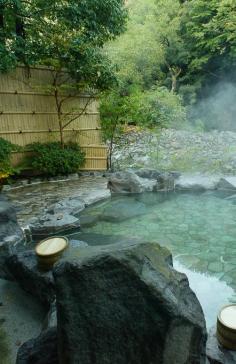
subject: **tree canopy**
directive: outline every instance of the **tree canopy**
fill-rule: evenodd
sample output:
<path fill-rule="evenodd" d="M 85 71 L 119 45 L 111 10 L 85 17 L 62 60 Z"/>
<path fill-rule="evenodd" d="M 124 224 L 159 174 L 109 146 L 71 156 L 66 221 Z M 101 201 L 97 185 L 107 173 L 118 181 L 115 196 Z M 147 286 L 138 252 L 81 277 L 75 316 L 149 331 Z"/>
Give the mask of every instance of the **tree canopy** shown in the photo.
<path fill-rule="evenodd" d="M 0 36 L 1 40 L 0 53 L 0 70 L 3 71 L 16 66 L 19 62 L 29 66 L 37 64 L 45 65 L 60 69 L 66 68 L 77 81 L 100 89 L 108 87 L 112 80 L 113 74 L 108 60 L 101 51 L 104 43 L 118 36 L 124 29 L 126 18 L 126 10 L 123 0 L 108 0 L 104 1 L 96 0 L 47 0 L 0 0 Z"/>

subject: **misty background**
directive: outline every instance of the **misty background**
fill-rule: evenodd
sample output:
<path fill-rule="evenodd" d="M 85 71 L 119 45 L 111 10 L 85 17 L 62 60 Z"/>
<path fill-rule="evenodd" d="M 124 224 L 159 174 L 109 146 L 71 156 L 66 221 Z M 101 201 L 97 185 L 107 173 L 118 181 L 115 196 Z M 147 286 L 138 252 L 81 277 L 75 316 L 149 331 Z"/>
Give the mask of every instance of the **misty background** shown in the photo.
<path fill-rule="evenodd" d="M 236 85 L 232 83 L 226 82 L 220 82 L 208 90 L 208 92 L 203 99 L 198 101 L 196 105 L 192 106 L 190 111 L 192 120 L 195 125 L 201 122 L 207 132 L 213 129 L 228 131 L 236 131 Z"/>

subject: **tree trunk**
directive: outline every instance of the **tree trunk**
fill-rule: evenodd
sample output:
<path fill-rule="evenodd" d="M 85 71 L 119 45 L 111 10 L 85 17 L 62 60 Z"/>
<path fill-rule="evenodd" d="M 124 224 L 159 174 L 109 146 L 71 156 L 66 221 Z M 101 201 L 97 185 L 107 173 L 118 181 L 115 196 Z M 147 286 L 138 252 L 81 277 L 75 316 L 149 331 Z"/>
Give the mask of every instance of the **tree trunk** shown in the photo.
<path fill-rule="evenodd" d="M 177 78 L 175 74 L 172 74 L 172 85 L 171 92 L 174 93 L 176 92 L 177 86 Z"/>
<path fill-rule="evenodd" d="M 112 159 L 113 145 L 113 140 L 114 136 L 112 136 L 110 141 L 109 150 L 109 170 L 112 170 Z"/>
<path fill-rule="evenodd" d="M 0 5 L 0 31 L 4 30 L 4 5 Z"/>
<path fill-rule="evenodd" d="M 54 85 L 54 94 L 56 106 L 57 112 L 58 122 L 60 137 L 60 141 L 62 149 L 64 149 L 64 141 L 63 124 L 62 115 L 61 104 L 59 98 L 57 82 L 57 75 L 55 75 L 54 78 L 53 87 Z"/>
<path fill-rule="evenodd" d="M 60 141 L 62 149 L 64 149 L 64 138 L 63 127 L 61 119 L 61 116 L 59 112 L 58 117 L 59 122 L 60 136 Z"/>
<path fill-rule="evenodd" d="M 14 6 L 15 18 L 15 32 L 17 39 L 17 45 L 15 53 L 17 59 L 21 62 L 26 63 L 25 60 L 25 53 L 24 46 L 25 46 L 23 41 L 25 38 L 25 34 L 23 18 L 22 19 L 21 13 L 22 9 L 21 8 L 21 3 L 20 0 L 17 4 L 16 2 Z"/>
<path fill-rule="evenodd" d="M 177 80 L 182 71 L 181 68 L 173 66 L 168 65 L 169 73 L 170 71 L 172 81 L 171 92 L 174 93 L 177 91 Z"/>
<path fill-rule="evenodd" d="M 25 35 L 24 24 L 23 19 L 21 15 L 22 7 L 21 1 L 19 1 L 14 5 L 15 19 L 15 32 L 17 37 L 21 37 L 21 38 L 25 39 Z"/>
<path fill-rule="evenodd" d="M 0 5 L 0 42 L 4 45 L 5 45 L 5 41 L 4 26 L 4 5 Z"/>

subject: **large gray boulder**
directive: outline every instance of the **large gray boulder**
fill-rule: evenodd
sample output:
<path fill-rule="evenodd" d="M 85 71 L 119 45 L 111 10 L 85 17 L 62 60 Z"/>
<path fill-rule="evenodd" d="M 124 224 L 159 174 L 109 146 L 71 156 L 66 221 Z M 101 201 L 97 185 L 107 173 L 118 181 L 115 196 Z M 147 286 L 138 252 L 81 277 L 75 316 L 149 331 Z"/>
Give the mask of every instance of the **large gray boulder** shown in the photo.
<path fill-rule="evenodd" d="M 15 210 L 12 204 L 8 201 L 7 201 L 5 197 L 1 196 L 0 201 L 0 242 L 4 240 L 4 238 L 11 236 L 17 236 L 19 241 L 23 239 L 23 234 L 17 222 L 17 219 Z"/>
<path fill-rule="evenodd" d="M 206 351 L 207 358 L 210 364 L 235 364 L 236 362 L 236 351 L 231 351 L 224 348 L 219 344 L 216 335 L 216 327 L 212 327 L 208 334 L 208 335 Z"/>
<path fill-rule="evenodd" d="M 127 171 L 125 172 L 117 172 L 111 175 L 108 180 L 108 188 L 110 189 L 111 193 L 134 193 L 151 192 L 155 189 L 157 182 L 155 179 L 143 178 L 140 177 L 136 174 L 132 172 Z"/>
<path fill-rule="evenodd" d="M 217 185 L 219 181 L 219 177 L 215 176 L 211 176 L 203 175 L 195 174 L 197 175 L 181 175 L 177 180 L 175 185 L 176 189 L 185 190 L 197 191 L 198 190 L 213 190 L 217 188 Z"/>
<path fill-rule="evenodd" d="M 12 279 L 12 277 L 6 266 L 6 262 L 9 257 L 18 250 L 21 245 L 24 239 L 23 233 L 17 222 L 17 219 L 15 210 L 11 203 L 9 202 L 5 196 L 0 194 L 0 277 L 6 279 Z"/>
<path fill-rule="evenodd" d="M 139 177 L 144 178 L 156 180 L 160 177 L 162 173 L 161 172 L 154 169 L 150 169 L 142 168 L 136 171 L 135 172 Z"/>
<path fill-rule="evenodd" d="M 205 352 L 206 332 L 204 316 L 200 305 L 195 295 L 190 288 L 186 276 L 175 271 L 172 267 L 172 258 L 168 251 L 157 244 L 147 244 L 113 247 L 90 247 L 80 251 L 79 254 L 56 266 L 54 273 L 56 285 L 58 328 L 58 343 L 60 363 L 73 364 L 167 364 L 199 364 L 205 363 Z"/>
<path fill-rule="evenodd" d="M 46 214 L 38 218 L 34 218 L 30 220 L 29 226 L 32 236 L 33 240 L 40 240 L 48 237 L 52 235 L 59 235 L 62 233 L 67 233 L 72 232 L 80 228 L 80 222 L 78 218 L 65 212 L 50 214 Z"/>

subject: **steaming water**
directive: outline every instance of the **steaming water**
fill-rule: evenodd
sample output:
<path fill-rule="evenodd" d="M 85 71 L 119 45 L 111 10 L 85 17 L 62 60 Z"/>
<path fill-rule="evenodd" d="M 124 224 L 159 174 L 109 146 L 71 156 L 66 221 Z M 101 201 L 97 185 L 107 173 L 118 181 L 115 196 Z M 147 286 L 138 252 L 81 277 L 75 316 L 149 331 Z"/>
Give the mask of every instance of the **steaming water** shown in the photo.
<path fill-rule="evenodd" d="M 185 193 L 149 194 L 130 196 L 120 196 L 86 209 L 82 221 L 90 218 L 90 225 L 94 217 L 95 225 L 88 227 L 82 226 L 80 237 L 84 239 L 90 235 L 99 242 L 108 243 L 115 242 L 121 238 L 128 239 L 138 238 L 144 241 L 155 241 L 170 249 L 173 254 L 175 268 L 187 274 L 192 288 L 196 293 L 204 310 L 208 327 L 215 323 L 218 310 L 224 304 L 236 301 L 236 198 L 229 198 L 229 196 L 214 192 L 207 192 L 195 194 Z"/>

